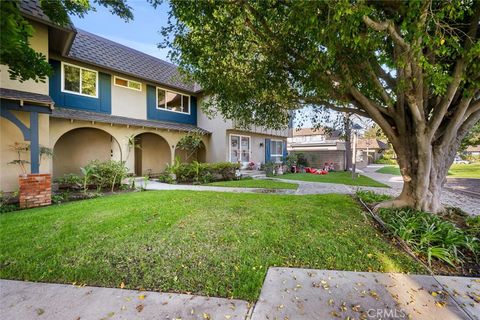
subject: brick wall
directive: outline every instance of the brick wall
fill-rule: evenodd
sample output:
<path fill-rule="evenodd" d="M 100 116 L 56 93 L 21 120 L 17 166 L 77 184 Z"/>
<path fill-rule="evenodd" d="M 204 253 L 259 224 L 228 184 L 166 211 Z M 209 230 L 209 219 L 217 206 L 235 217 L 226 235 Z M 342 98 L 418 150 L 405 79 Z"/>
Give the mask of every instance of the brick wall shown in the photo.
<path fill-rule="evenodd" d="M 19 202 L 20 208 L 29 208 L 50 205 L 51 203 L 51 174 L 27 174 L 27 175 L 19 177 Z"/>

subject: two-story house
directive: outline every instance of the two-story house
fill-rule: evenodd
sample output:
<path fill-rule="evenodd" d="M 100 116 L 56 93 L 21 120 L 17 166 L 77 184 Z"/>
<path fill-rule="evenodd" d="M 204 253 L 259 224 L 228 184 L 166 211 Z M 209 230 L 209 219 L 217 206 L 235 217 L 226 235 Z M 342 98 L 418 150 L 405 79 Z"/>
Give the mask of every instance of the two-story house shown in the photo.
<path fill-rule="evenodd" d="M 10 147 L 17 142 L 30 144 L 29 152 L 21 154 L 22 159 L 29 161 L 28 171 L 32 173 L 50 173 L 55 177 L 68 173 L 80 174 L 80 168 L 92 160 L 115 160 L 124 161 L 130 173 L 137 175 L 160 172 L 182 152 L 175 148 L 180 139 L 188 133 L 195 130 L 203 133 L 204 148 L 197 155 L 199 161 L 215 162 L 226 161 L 246 163 L 250 162 L 261 163 L 269 161 L 280 161 L 286 154 L 287 129 L 278 131 L 256 128 L 238 131 L 233 122 L 219 117 L 209 119 L 200 108 L 201 100 L 207 98 L 199 86 L 184 80 L 175 65 L 74 27 L 60 27 L 51 22 L 41 9 L 38 0 L 20 1 L 22 14 L 33 24 L 35 32 L 30 41 L 31 47 L 45 55 L 53 68 L 53 73 L 46 82 L 27 81 L 22 83 L 10 79 L 6 66 L 1 66 L 0 77 L 1 118 L 0 161 L 1 176 L 0 190 L 13 192 L 18 186 L 18 176 L 21 172 L 15 165 L 7 164 L 18 159 L 18 154 Z M 53 157 L 41 157 L 41 146 L 53 149 Z"/>

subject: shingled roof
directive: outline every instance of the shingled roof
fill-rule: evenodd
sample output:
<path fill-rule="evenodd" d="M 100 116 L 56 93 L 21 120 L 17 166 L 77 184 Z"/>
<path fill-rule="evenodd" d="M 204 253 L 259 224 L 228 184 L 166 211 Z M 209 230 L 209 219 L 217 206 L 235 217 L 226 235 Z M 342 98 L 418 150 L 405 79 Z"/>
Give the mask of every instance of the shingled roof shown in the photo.
<path fill-rule="evenodd" d="M 71 23 L 65 26 L 61 26 L 52 22 L 48 16 L 43 12 L 39 0 L 23 0 L 19 2 L 20 6 L 20 10 L 22 14 L 29 18 L 33 20 L 39 21 L 48 25 L 63 29 L 70 30 L 75 30 Z"/>
<path fill-rule="evenodd" d="M 51 108 L 53 107 L 54 103 L 50 96 L 41 94 L 23 91 L 17 90 L 12 89 L 0 88 L 0 98 L 10 100 L 14 100 L 19 101 L 36 104 L 45 105 L 49 106 Z"/>
<path fill-rule="evenodd" d="M 50 116 L 54 118 L 69 119 L 85 121 L 92 121 L 102 123 L 125 125 L 171 130 L 176 130 L 186 132 L 197 131 L 207 135 L 211 132 L 192 125 L 173 122 L 152 120 L 148 120 L 136 119 L 95 112 L 82 111 L 64 108 L 55 108 Z"/>
<path fill-rule="evenodd" d="M 120 44 L 77 28 L 77 33 L 71 49 L 68 55 L 69 58 L 129 75 L 192 93 L 199 91 L 198 85 L 194 83 L 190 83 L 183 79 L 175 65 Z"/>

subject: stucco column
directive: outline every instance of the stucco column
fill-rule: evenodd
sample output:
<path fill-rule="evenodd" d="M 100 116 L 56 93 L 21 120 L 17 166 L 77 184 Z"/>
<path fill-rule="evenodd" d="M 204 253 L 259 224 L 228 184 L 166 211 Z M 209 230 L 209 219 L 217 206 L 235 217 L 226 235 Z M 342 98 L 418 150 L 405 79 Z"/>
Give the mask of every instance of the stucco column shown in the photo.
<path fill-rule="evenodd" d="M 175 161 L 175 152 L 176 146 L 174 145 L 170 145 L 171 155 L 171 160 L 170 164 L 173 165 Z"/>

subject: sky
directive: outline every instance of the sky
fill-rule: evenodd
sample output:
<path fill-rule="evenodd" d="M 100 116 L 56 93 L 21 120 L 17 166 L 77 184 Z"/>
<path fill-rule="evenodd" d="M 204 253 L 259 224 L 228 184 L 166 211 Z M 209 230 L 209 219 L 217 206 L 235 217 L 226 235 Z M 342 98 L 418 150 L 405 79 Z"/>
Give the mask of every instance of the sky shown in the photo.
<path fill-rule="evenodd" d="M 170 61 L 167 56 L 169 49 L 161 49 L 157 48 L 157 44 L 163 41 L 163 37 L 160 33 L 161 27 L 167 25 L 169 6 L 166 2 L 154 9 L 146 0 L 131 0 L 127 3 L 132 7 L 134 16 L 134 21 L 126 22 L 122 19 L 110 13 L 107 8 L 97 7 L 97 12 L 90 12 L 82 18 L 74 16 L 71 17 L 75 27 L 98 35 L 164 60 Z"/>

